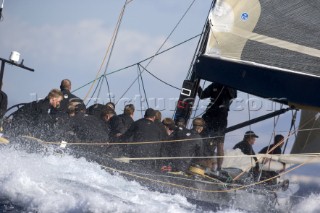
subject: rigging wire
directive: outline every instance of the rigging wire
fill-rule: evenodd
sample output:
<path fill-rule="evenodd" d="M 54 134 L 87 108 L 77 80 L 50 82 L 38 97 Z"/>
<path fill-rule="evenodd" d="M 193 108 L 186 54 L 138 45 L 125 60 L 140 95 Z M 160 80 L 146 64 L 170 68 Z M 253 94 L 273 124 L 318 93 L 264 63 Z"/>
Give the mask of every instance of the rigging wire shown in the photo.
<path fill-rule="evenodd" d="M 140 97 L 142 97 L 141 88 L 140 82 L 140 78 L 138 78 L 138 83 L 139 93 Z M 139 100 L 140 106 L 141 111 L 140 109 L 141 117 L 143 117 L 142 108 L 143 108 L 141 99 Z M 138 77 L 141 73 L 140 72 L 139 66 L 137 66 L 137 71 Z"/>
<path fill-rule="evenodd" d="M 273 118 L 273 129 L 269 142 L 268 147 L 270 148 L 271 143 L 273 142 L 273 138 L 274 138 L 276 134 L 275 131 L 276 133 L 276 128 L 280 118 L 280 115 L 277 115 L 279 116 Z M 282 109 L 283 105 L 282 103 L 280 106 L 280 109 Z M 274 103 L 273 104 L 276 108 L 276 103 Z M 266 150 L 269 151 L 269 150 L 270 149 Z"/>
<path fill-rule="evenodd" d="M 175 45 L 160 52 L 156 54 L 142 60 L 133 64 L 127 66 L 114 71 L 108 73 L 106 76 L 114 74 L 118 72 L 123 71 L 127 69 L 142 63 L 154 57 L 164 53 L 173 49 L 177 47 L 194 39 L 200 36 L 202 34 L 198 34 L 194 36 Z M 97 77 L 93 80 L 74 90 L 71 92 L 75 92 L 89 85 L 99 79 L 102 75 L 98 77 Z M 135 83 L 135 82 L 136 81 L 132 82 Z"/>
<path fill-rule="evenodd" d="M 273 140 L 276 134 L 276 127 L 280 118 L 280 115 L 277 115 L 279 116 L 273 118 L 273 130 L 269 140 L 269 143 L 267 147 L 268 147 L 267 149 L 267 153 L 271 153 L 276 147 L 280 146 L 280 144 L 275 145 L 277 146 L 271 147 L 271 145 L 273 142 Z M 259 181 L 262 175 L 263 170 L 261 169 L 259 172 L 259 177 L 258 179 Z M 275 106 L 276 108 L 276 103 L 272 103 L 274 107 Z M 280 110 L 282 108 L 283 104 L 281 104 L 280 106 Z M 273 111 L 275 111 L 274 109 Z"/>
<path fill-rule="evenodd" d="M 93 101 L 93 97 L 96 92 L 98 87 L 96 87 L 91 96 L 86 105 L 87 107 L 92 99 Z M 100 77 L 97 84 L 98 86 L 100 84 L 102 77 Z M 97 103 L 97 100 L 95 100 L 94 103 Z"/>
<path fill-rule="evenodd" d="M 295 110 L 295 112 L 292 111 L 292 115 L 291 124 L 288 134 L 286 141 L 284 145 L 284 149 L 283 149 L 282 153 L 285 153 L 285 149 L 286 150 L 289 139 L 289 136 L 292 135 L 292 128 L 294 128 L 293 132 L 294 132 L 296 138 L 297 136 L 296 132 L 297 132 L 295 125 L 296 119 L 296 117 L 298 110 Z"/>
<path fill-rule="evenodd" d="M 142 76 L 142 72 L 140 68 L 140 64 L 138 64 L 139 75 L 141 80 L 142 86 L 144 93 L 145 100 L 148 108 L 149 108 L 149 105 L 147 96 L 145 88 L 144 83 Z M 141 109 L 142 111 L 142 108 Z"/>
<path fill-rule="evenodd" d="M 199 108 L 199 104 L 201 100 L 202 99 L 198 98 L 196 106 L 196 110 L 195 108 L 193 115 L 192 120 L 196 118 L 197 117 L 199 117 L 203 115 L 206 111 L 205 109 L 202 113 L 201 113 L 197 115 L 196 116 L 197 111 Z M 205 81 L 207 80 L 203 81 L 202 88 L 204 88 L 205 84 L 207 81 Z"/>
<path fill-rule="evenodd" d="M 169 39 L 173 33 L 179 25 L 189 11 L 192 6 L 196 0 L 193 0 L 187 9 L 178 22 L 173 29 L 169 34 L 165 40 L 159 48 L 154 55 L 154 56 L 151 57 L 149 62 L 147 63 L 146 67 L 146 69 L 151 62 L 152 62 L 155 57 L 160 51 L 165 44 Z M 131 84 L 129 89 L 127 89 L 123 95 L 120 97 L 123 97 L 126 93 L 132 86 L 137 80 L 137 77 L 132 84 Z M 142 74 L 142 73 L 144 70 L 140 73 Z"/>
<path fill-rule="evenodd" d="M 143 68 L 144 72 L 145 71 L 158 80 L 163 83 L 167 85 L 180 91 L 182 89 L 180 88 L 179 88 L 168 83 L 162 80 L 158 77 L 156 76 L 145 68 L 145 67 L 140 64 L 138 64 L 138 66 Z"/>
<path fill-rule="evenodd" d="M 107 79 L 107 77 L 105 74 L 104 77 L 105 78 L 108 89 L 109 93 L 108 96 L 109 94 L 109 102 L 112 102 L 110 88 L 109 83 Z M 99 92 L 100 92 L 100 91 L 99 90 Z"/>
<path fill-rule="evenodd" d="M 89 90 L 83 100 L 85 101 L 89 95 L 93 87 L 95 82 L 98 78 L 98 76 L 101 71 L 106 59 L 110 49 L 110 47 L 112 44 L 114 40 L 116 33 L 117 33 L 118 25 L 120 25 L 120 23 L 122 19 L 123 13 L 124 15 L 124 10 L 126 6 L 130 1 L 127 3 L 128 0 L 126 0 L 126 1 L 119 16 L 116 26 L 115 31 L 114 29 L 112 37 L 111 39 L 106 52 L 104 56 L 103 60 L 98 71 L 96 75 L 96 78 L 92 81 L 91 88 L 90 86 Z"/>
<path fill-rule="evenodd" d="M 199 97 L 196 105 L 196 108 L 193 114 L 194 114 L 192 118 L 193 119 L 201 116 L 207 111 L 208 105 L 206 106 L 206 110 L 205 110 L 199 114 L 197 116 L 196 113 L 199 107 L 199 104 L 201 100 Z M 205 80 L 202 85 L 202 88 L 204 88 L 205 84 L 207 81 Z"/>
<path fill-rule="evenodd" d="M 311 132 L 309 132 L 306 141 L 305 139 L 306 143 L 305 141 L 303 148 L 302 146 L 302 150 L 304 150 L 306 146 L 309 142 L 309 140 L 311 136 Z M 316 129 L 314 127 L 317 121 L 317 119 L 315 119 L 313 120 L 312 129 Z"/>
<path fill-rule="evenodd" d="M 151 56 L 140 61 L 133 64 L 127 66 L 123 68 L 121 68 L 117 70 L 113 71 L 106 75 L 109 75 L 126 69 L 134 66 L 138 64 L 140 64 L 157 56 L 162 54 L 175 48 L 196 38 L 202 35 L 200 34 L 198 34 L 194 36 L 177 44 L 166 49 Z"/>

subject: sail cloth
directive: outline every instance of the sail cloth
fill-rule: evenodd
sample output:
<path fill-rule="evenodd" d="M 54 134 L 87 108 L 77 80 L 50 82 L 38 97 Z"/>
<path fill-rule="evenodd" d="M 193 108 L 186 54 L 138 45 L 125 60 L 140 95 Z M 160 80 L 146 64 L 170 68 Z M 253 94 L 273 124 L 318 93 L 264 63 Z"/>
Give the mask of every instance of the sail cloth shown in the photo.
<path fill-rule="evenodd" d="M 320 113 L 312 111 L 302 110 L 300 118 L 299 131 L 297 135 L 296 139 L 291 151 L 292 154 L 303 153 L 320 153 Z"/>
<path fill-rule="evenodd" d="M 313 1 L 293 0 L 287 1 L 279 0 L 265 1 L 253 0 L 240 1 L 232 0 L 217 0 L 209 15 L 207 24 L 210 25 L 204 54 L 200 56 L 196 68 L 196 73 L 199 78 L 224 84 L 230 87 L 262 97 L 267 98 L 299 108 L 320 108 L 320 99 L 317 93 L 320 89 L 320 1 Z"/>

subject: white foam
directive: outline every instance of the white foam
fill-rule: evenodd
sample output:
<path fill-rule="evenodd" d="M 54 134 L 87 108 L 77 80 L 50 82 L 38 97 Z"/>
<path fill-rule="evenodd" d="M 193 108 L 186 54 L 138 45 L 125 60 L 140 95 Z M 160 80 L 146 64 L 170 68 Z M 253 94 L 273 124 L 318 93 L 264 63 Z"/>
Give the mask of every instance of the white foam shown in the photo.
<path fill-rule="evenodd" d="M 202 209 L 188 202 L 185 197 L 178 195 L 172 195 L 150 191 L 136 182 L 126 180 L 120 176 L 110 174 L 101 168 L 98 164 L 87 161 L 83 158 L 78 159 L 68 155 L 52 155 L 46 156 L 39 154 L 31 154 L 11 149 L 0 147 L 0 197 L 5 197 L 13 203 L 26 208 L 31 211 L 48 213 L 53 212 L 170 212 L 174 213 L 197 212 L 203 212 Z M 304 212 L 311 213 L 320 212 L 319 202 L 320 198 L 320 194 L 313 194 L 304 199 L 293 207 L 293 212 Z M 214 212 L 225 213 L 244 213 L 245 211 L 236 210 L 232 208 L 226 208 Z"/>
<path fill-rule="evenodd" d="M 84 158 L 78 159 L 68 155 L 62 156 L 43 156 L 39 154 L 29 154 L 19 151 L 8 149 L 0 149 L 1 162 L 0 177 L 0 194 L 16 204 L 25 207 L 29 210 L 35 210 L 41 212 L 146 212 L 159 212 L 160 210 L 164 212 L 195 212 L 196 206 L 187 202 L 186 198 L 178 195 L 171 195 L 150 191 L 144 187 L 135 182 L 130 182 L 119 176 L 115 176 L 108 173 L 97 164 L 88 162 Z"/>
<path fill-rule="evenodd" d="M 307 213 L 318 213 L 320 212 L 320 208 L 319 204 L 320 200 L 320 194 L 311 194 L 311 195 L 306 198 L 305 198 L 300 202 L 292 208 L 292 212 L 294 213 L 298 213 L 302 212 Z"/>

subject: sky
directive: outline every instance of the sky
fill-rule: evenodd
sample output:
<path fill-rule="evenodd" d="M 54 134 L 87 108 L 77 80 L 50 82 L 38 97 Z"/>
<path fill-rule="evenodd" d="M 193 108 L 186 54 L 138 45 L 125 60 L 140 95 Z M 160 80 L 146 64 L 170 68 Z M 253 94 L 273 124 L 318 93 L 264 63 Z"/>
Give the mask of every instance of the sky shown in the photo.
<path fill-rule="evenodd" d="M 149 106 L 160 110 L 164 117 L 172 117 L 175 106 L 175 102 L 179 96 L 180 91 L 174 87 L 181 88 L 183 81 L 186 77 L 199 39 L 199 36 L 156 57 L 151 61 L 142 62 L 141 65 L 158 78 L 172 86 L 163 83 L 146 72 L 142 74 L 140 81 L 136 81 L 139 70 L 136 65 L 107 76 L 110 91 L 105 80 L 101 88 L 97 87 L 97 80 L 92 87 L 89 83 L 104 72 L 107 63 L 103 60 L 107 51 L 125 0 L 106 1 L 102 0 L 89 1 L 75 0 L 62 1 L 24 0 L 6 0 L 4 3 L 3 18 L 0 24 L 0 57 L 8 59 L 12 51 L 18 51 L 24 61 L 24 65 L 35 69 L 35 72 L 30 72 L 14 66 L 6 65 L 2 88 L 7 94 L 9 98 L 9 106 L 19 103 L 30 102 L 46 96 L 51 89 L 59 87 L 61 80 L 67 78 L 71 80 L 73 93 L 81 98 L 92 97 L 100 103 L 105 103 L 109 101 L 109 94 L 117 105 L 117 110 L 119 114 L 126 103 L 130 102 L 136 105 L 135 119 L 140 118 L 148 106 L 145 101 L 141 106 L 139 100 L 146 94 Z M 106 71 L 107 74 L 143 60 L 155 54 L 163 44 L 161 51 L 183 42 L 201 33 L 211 5 L 211 0 L 163 0 L 159 1 L 141 0 L 134 0 L 127 4 Z M 291 113 L 287 113 L 278 119 L 278 125 L 274 127 L 276 120 L 272 119 L 229 133 L 226 139 L 226 146 L 232 148 L 235 143 L 242 140 L 244 132 L 250 128 L 256 132 L 260 137 L 255 146 L 257 151 L 270 143 L 273 131 L 286 135 L 291 121 Z M 233 102 L 228 120 L 230 126 L 270 112 L 279 106 L 268 101 L 239 91 L 238 96 L 241 101 Z M 207 105 L 208 101 L 201 101 L 195 115 L 201 115 Z M 178 23 L 185 13 L 184 18 Z M 124 93 L 132 85 L 129 91 Z M 96 87 L 96 93 L 92 95 Z M 291 144 L 294 139 L 290 138 Z M 248 111 L 248 102 L 250 106 Z"/>

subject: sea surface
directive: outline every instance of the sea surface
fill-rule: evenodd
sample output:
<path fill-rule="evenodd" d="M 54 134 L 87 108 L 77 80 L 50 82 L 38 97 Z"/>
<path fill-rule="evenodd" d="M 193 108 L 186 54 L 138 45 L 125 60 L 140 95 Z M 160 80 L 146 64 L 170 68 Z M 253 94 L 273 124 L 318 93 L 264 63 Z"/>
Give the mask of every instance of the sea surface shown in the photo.
<path fill-rule="evenodd" d="M 246 211 L 240 210 L 230 207 L 224 208 L 212 206 L 207 206 L 195 203 L 180 195 L 173 195 L 151 191 L 134 181 L 128 181 L 119 175 L 112 175 L 100 167 L 97 163 L 89 162 L 83 158 L 75 158 L 70 155 L 65 154 L 61 155 L 54 152 L 50 154 L 29 153 L 15 149 L 6 145 L 0 145 L 0 212 L 37 212 L 50 213 L 65 212 L 70 213 L 93 212 L 147 212 L 151 213 L 162 212 L 182 213 L 197 212 L 210 212 L 241 213 Z M 291 212 L 317 213 L 320 212 L 320 193 L 309 193 L 304 192 L 303 196 L 298 196 L 293 207 Z"/>

